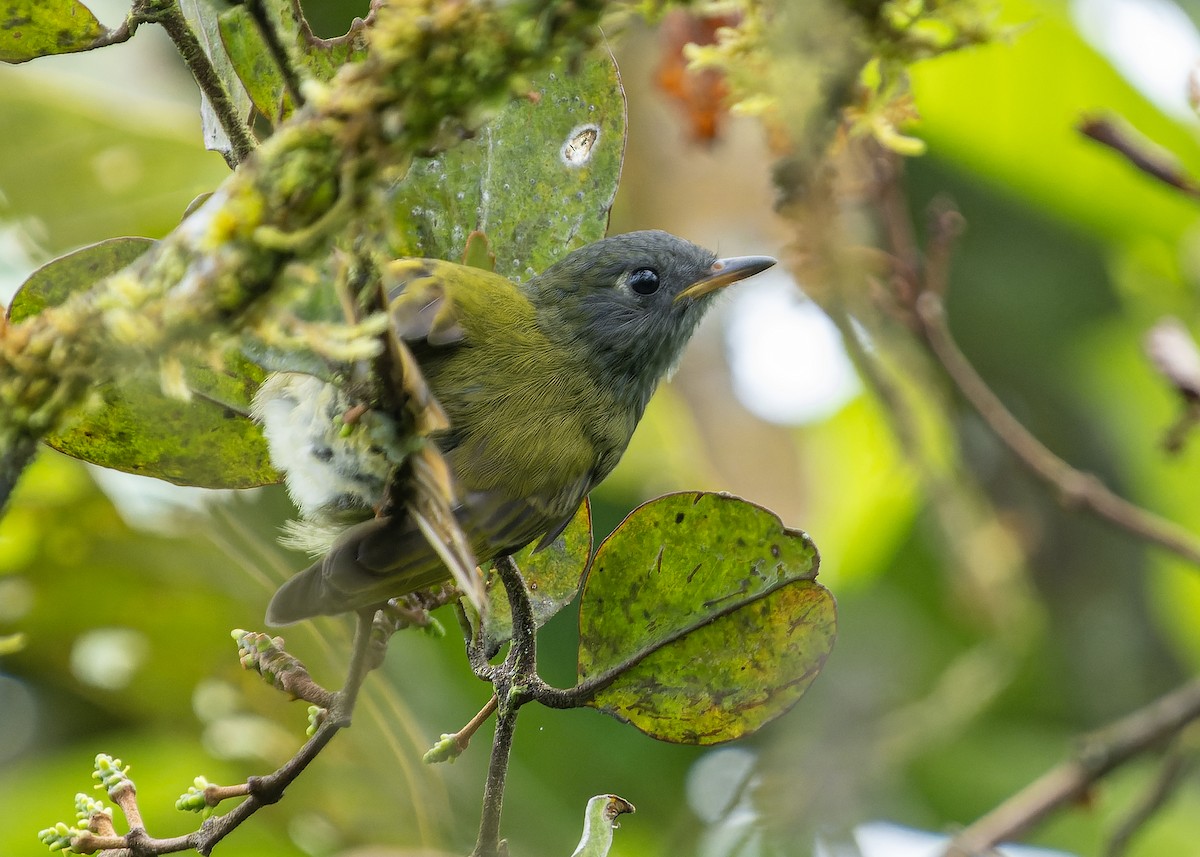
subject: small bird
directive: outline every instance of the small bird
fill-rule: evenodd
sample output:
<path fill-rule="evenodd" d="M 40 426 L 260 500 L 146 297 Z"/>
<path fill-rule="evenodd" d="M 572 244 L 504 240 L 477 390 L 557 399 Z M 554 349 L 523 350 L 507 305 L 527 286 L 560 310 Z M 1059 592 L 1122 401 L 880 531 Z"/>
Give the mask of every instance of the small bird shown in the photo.
<path fill-rule="evenodd" d="M 641 231 L 606 238 L 578 249 L 540 274 L 519 285 L 498 274 L 441 260 L 401 258 L 383 268 L 391 328 L 410 350 L 447 418 L 449 427 L 430 435 L 449 465 L 456 503 L 454 513 L 479 563 L 516 551 L 536 540 L 549 545 L 566 526 L 589 491 L 616 467 L 659 381 L 670 374 L 717 290 L 773 266 L 775 259 L 762 256 L 723 258 L 664 231 Z M 322 557 L 285 583 L 271 599 L 266 620 L 273 625 L 383 605 L 390 599 L 450 579 L 451 572 L 416 520 L 401 512 L 370 518 L 383 499 L 389 474 L 407 452 L 387 414 L 369 411 L 347 437 L 339 420 L 352 404 L 338 389 L 309 376 L 286 373 L 269 378 L 255 399 L 254 416 L 262 423 L 272 459 L 306 520 L 342 529 Z"/>

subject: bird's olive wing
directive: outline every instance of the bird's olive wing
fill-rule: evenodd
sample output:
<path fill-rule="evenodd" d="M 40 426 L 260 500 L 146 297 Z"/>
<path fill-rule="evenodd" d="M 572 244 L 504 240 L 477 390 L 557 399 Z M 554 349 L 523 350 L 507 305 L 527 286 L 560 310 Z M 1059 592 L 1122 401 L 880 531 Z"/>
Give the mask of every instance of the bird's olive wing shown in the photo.
<path fill-rule="evenodd" d="M 447 278 L 437 269 L 443 267 L 434 260 L 404 259 L 389 263 L 384 272 L 384 285 L 387 290 L 389 321 L 398 338 L 408 343 L 425 342 L 432 346 L 447 346 L 464 340 L 465 331 L 447 294 Z"/>

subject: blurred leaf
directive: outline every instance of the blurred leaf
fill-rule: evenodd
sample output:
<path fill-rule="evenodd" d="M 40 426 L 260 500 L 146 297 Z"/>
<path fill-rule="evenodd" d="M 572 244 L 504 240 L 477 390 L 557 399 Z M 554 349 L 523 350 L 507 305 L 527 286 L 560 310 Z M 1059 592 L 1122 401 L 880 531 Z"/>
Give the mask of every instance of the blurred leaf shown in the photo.
<path fill-rule="evenodd" d="M 0 6 L 0 62 L 21 63 L 37 57 L 83 50 L 109 32 L 88 8 L 77 0 L 5 0 Z"/>
<path fill-rule="evenodd" d="M 788 529 L 770 511 L 730 495 L 690 492 L 664 496 L 638 507 L 600 547 L 586 578 L 580 610 L 579 678 L 584 681 L 637 657 L 642 658 L 589 703 L 660 740 L 710 745 L 747 734 L 790 709 L 816 677 L 834 643 L 836 620 L 833 596 L 815 580 L 819 560 L 815 546 L 804 532 Z"/>
<path fill-rule="evenodd" d="M 513 557 L 524 579 L 536 627 L 540 627 L 573 600 L 579 589 L 592 550 L 592 532 L 590 503 L 586 498 L 567 528 L 550 544 L 541 550 L 536 550 L 538 543 L 528 546 Z M 503 587 L 496 575 L 493 566 L 489 565 L 486 581 L 490 611 L 482 627 L 482 641 L 490 657 L 512 636 L 511 609 Z"/>
<path fill-rule="evenodd" d="M 132 377 L 120 386 L 104 385 L 97 389 L 106 402 L 98 409 L 89 411 L 65 433 L 45 438 L 48 446 L 94 464 L 182 484 L 209 487 L 251 487 L 277 481 L 277 474 L 270 466 L 265 442 L 258 427 L 247 418 L 251 398 L 264 376 L 261 370 L 240 356 L 228 355 L 220 372 L 201 364 L 185 368 L 185 377 L 194 397 L 190 404 L 164 396 L 158 374 Z M 15 297 L 9 314 L 16 323 L 62 301 L 129 265 L 155 243 L 147 238 L 116 238 L 86 247 L 47 263 L 32 274 Z"/>
<path fill-rule="evenodd" d="M 76 292 L 86 290 L 100 280 L 132 263 L 156 243 L 152 239 L 137 237 L 120 237 L 92 244 L 51 261 L 31 274 L 14 297 L 8 314 L 11 321 L 17 323 L 36 315 L 47 307 L 59 305 Z"/>
<path fill-rule="evenodd" d="M 5 635 L 0 635 L 0 656 L 12 654 L 21 651 L 27 644 L 27 639 L 26 635 L 19 633 Z"/>
<path fill-rule="evenodd" d="M 569 251 L 604 237 L 621 170 L 625 139 L 625 97 L 614 62 L 608 53 L 585 62 L 577 74 L 568 74 L 561 62 L 533 82 L 527 95 L 515 99 L 475 136 L 435 158 L 414 161 L 407 176 L 394 188 L 392 201 L 397 229 L 392 248 L 395 256 L 422 256 L 456 260 L 464 257 L 468 236 L 477 230 L 486 234 L 496 258 L 495 271 L 509 277 L 526 277 L 549 266 Z"/>
<path fill-rule="evenodd" d="M 1164 115 L 1121 76 L 1073 27 L 1064 4 L 1014 0 L 1005 4 L 1005 19 L 1023 28 L 1014 40 L 950 54 L 916 64 L 912 70 L 913 89 L 922 121 L 915 131 L 929 143 L 931 153 L 949 160 L 996 185 L 1105 238 L 1166 241 L 1172 248 L 1198 217 L 1193 201 L 1137 171 L 1118 155 L 1077 133 L 1076 124 L 1086 114 L 1101 110 L 1119 114 L 1150 139 L 1176 154 L 1193 173 L 1200 167 L 1200 147 L 1193 129 Z"/>
<path fill-rule="evenodd" d="M 179 0 L 180 9 L 185 15 L 232 101 L 237 115 L 249 126 L 253 103 L 234 66 L 222 41 L 217 9 L 205 0 Z M 201 115 L 206 149 L 228 156 L 232 151 L 232 143 L 217 117 L 207 97 L 202 93 Z"/>

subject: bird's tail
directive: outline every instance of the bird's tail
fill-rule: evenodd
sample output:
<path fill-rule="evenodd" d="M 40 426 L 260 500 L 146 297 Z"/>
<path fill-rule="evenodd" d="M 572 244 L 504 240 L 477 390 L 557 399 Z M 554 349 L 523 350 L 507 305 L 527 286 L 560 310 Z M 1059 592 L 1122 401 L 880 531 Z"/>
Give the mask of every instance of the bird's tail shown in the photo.
<path fill-rule="evenodd" d="M 325 605 L 333 600 L 322 571 L 322 561 L 318 561 L 285 582 L 275 593 L 268 605 L 265 619 L 269 626 L 277 627 L 290 625 L 312 616 L 340 612 L 335 609 L 322 609 Z"/>

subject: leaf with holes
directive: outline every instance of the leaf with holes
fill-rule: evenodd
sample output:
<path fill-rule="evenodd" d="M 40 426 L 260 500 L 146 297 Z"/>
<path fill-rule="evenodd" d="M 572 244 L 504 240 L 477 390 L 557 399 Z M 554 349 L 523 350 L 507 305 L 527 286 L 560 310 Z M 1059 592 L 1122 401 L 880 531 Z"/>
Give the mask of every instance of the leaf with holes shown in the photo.
<path fill-rule="evenodd" d="M 832 647 L 837 627 L 833 595 L 815 581 L 819 562 L 816 547 L 804 532 L 786 528 L 772 512 L 734 496 L 708 493 L 682 493 L 663 496 L 636 509 L 600 547 L 585 580 L 580 611 L 579 680 L 615 675 L 615 679 L 591 698 L 589 704 L 663 741 L 709 745 L 747 735 L 792 708 L 818 674 Z"/>
<path fill-rule="evenodd" d="M 626 115 L 624 94 L 613 58 L 606 53 L 585 61 L 577 73 L 569 73 L 561 62 L 533 81 L 528 92 L 512 101 L 472 138 L 435 158 L 417 160 L 391 194 L 396 228 L 392 249 L 395 255 L 462 260 L 471 233 L 485 233 L 496 258 L 494 270 L 506 276 L 524 278 L 542 270 L 572 250 L 604 237 L 620 175 L 624 152 Z"/>
<path fill-rule="evenodd" d="M 185 378 L 194 395 L 190 404 L 164 397 L 157 373 L 128 377 L 119 385 L 105 385 L 97 389 L 104 404 L 82 416 L 69 430 L 45 439 L 50 447 L 90 463 L 182 484 L 209 487 L 251 487 L 277 481 L 278 477 L 268 462 L 266 445 L 257 426 L 246 418 L 252 397 L 264 375 L 260 369 L 237 355 L 226 355 L 223 368 L 216 370 L 198 361 L 185 368 Z M 49 262 L 31 275 L 14 298 L 8 316 L 14 324 L 60 303 L 132 263 L 156 243 L 148 238 L 115 238 L 83 248 Z"/>

